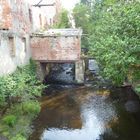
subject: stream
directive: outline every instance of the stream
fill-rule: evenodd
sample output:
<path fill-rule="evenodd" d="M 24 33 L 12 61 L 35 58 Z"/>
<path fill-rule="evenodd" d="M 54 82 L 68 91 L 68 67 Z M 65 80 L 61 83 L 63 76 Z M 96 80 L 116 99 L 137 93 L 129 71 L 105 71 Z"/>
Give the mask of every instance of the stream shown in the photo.
<path fill-rule="evenodd" d="M 67 86 L 60 89 L 56 89 L 51 91 L 42 97 L 40 101 L 42 109 L 37 119 L 33 123 L 33 132 L 31 136 L 30 135 L 30 140 L 140 140 L 140 108 L 139 101 L 136 96 L 131 89 L 127 88 L 115 89 L 111 90 L 109 89 L 88 87 L 82 86 L 77 87 L 75 86 Z"/>

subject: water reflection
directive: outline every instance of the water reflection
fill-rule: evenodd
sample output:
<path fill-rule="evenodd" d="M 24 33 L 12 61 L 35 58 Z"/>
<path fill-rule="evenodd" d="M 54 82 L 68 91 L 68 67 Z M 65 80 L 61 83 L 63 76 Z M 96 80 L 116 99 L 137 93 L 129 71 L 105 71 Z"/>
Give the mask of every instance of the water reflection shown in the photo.
<path fill-rule="evenodd" d="M 55 95 L 43 97 L 42 102 L 42 110 L 38 118 L 34 123 L 35 129 L 30 139 L 33 140 L 91 140 L 131 140 L 135 137 L 135 140 L 140 140 L 140 123 L 137 118 L 134 117 L 138 114 L 130 114 L 125 110 L 124 106 L 119 103 L 119 105 L 117 100 L 112 100 L 108 90 L 100 90 L 96 91 L 91 88 L 80 88 L 76 89 L 71 89 L 58 92 L 58 90 Z"/>
<path fill-rule="evenodd" d="M 51 128 L 47 130 L 47 128 L 44 132 L 41 138 L 41 140 L 71 140 L 95 140 L 100 137 L 99 136 L 104 130 L 103 123 L 101 123 L 97 117 L 95 112 L 91 112 L 90 110 L 86 110 L 86 108 L 85 107 L 82 111 L 81 117 L 83 124 L 82 123 L 82 128 L 80 129 L 71 129 L 67 128 L 63 129 L 59 128 Z"/>

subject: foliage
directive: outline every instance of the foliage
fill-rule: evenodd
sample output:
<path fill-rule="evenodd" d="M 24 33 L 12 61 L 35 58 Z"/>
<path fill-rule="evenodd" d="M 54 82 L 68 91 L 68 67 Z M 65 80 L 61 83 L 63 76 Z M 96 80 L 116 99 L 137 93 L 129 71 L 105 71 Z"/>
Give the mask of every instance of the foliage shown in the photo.
<path fill-rule="evenodd" d="M 16 122 L 16 116 L 12 115 L 8 115 L 4 117 L 3 120 L 3 121 L 5 124 L 10 126 L 13 127 Z"/>
<path fill-rule="evenodd" d="M 136 92 L 140 94 L 140 85 L 135 88 Z"/>
<path fill-rule="evenodd" d="M 76 26 L 78 28 L 82 28 L 83 32 L 84 36 L 83 34 L 82 41 L 82 47 L 88 47 L 89 45 L 88 39 L 90 35 L 91 29 L 92 23 L 91 25 L 90 15 L 90 11 L 88 7 L 86 5 L 82 4 L 77 4 L 73 10 L 73 16 L 75 20 Z"/>
<path fill-rule="evenodd" d="M 2 117 L 1 117 L 2 119 L 0 119 L 0 133 L 4 136 L 8 138 L 10 140 L 13 138 L 15 138 L 16 140 L 17 135 L 22 135 L 22 137 L 28 139 L 29 135 L 33 132 L 32 131 L 31 125 L 33 118 L 34 120 L 37 115 L 37 112 L 35 113 L 30 112 L 26 113 L 25 112 L 23 109 L 23 104 L 25 103 L 19 103 L 12 105 L 12 107 L 7 110 L 5 115 Z M 12 116 L 16 116 L 16 120 L 14 124 L 13 123 L 12 127 L 3 121 L 3 118 L 4 118 L 10 115 L 10 117 L 12 113 Z M 36 101 L 34 101 L 35 103 L 39 105 L 40 104 Z M 28 103 L 30 103 L 29 100 Z M 32 100 L 31 102 L 33 102 Z"/>
<path fill-rule="evenodd" d="M 29 64 L 23 67 L 17 68 L 16 72 L 10 75 L 4 76 L 5 77 L 0 77 L 0 107 L 3 108 L 7 108 L 7 109 L 4 115 L 5 116 L 1 116 L 0 121 L 0 132 L 6 137 L 13 140 L 17 139 L 20 140 L 25 140 L 31 132 L 30 124 L 40 111 L 40 105 L 38 101 L 37 102 L 37 97 L 41 96 L 42 89 L 46 87 L 37 79 L 36 74 L 36 67 L 35 63 L 31 60 Z M 9 108 L 6 107 L 9 105 Z"/>
<path fill-rule="evenodd" d="M 71 26 L 70 22 L 69 21 L 68 15 L 68 11 L 64 9 L 63 8 L 59 15 L 58 20 L 59 21 L 55 24 L 54 24 L 53 28 L 70 28 Z"/>
<path fill-rule="evenodd" d="M 111 79 L 113 83 L 117 85 L 121 85 L 127 78 L 130 73 L 134 74 L 134 72 L 132 72 L 132 68 L 138 65 L 139 67 L 140 63 L 140 28 L 140 3 L 137 1 L 114 0 L 113 0 L 104 0 L 100 1 L 92 1 L 92 3 L 89 8 L 89 19 L 86 24 L 86 25 L 90 27 L 90 31 L 86 29 L 87 34 L 90 34 L 87 38 L 88 42 L 90 46 L 90 51 L 89 51 L 91 56 L 96 58 L 96 59 L 101 66 L 103 75 L 108 79 Z M 76 20 L 75 20 L 77 24 L 85 22 L 84 18 L 80 20 L 79 18 L 75 16 Z M 81 24 L 81 26 L 77 25 L 85 30 L 85 26 Z M 85 9 L 83 7 L 80 11 L 79 8 L 77 13 Z M 76 8 L 77 10 L 77 5 Z"/>
<path fill-rule="evenodd" d="M 104 9 L 101 14 L 102 14 L 102 18 L 98 19 L 94 25 L 93 34 L 90 39 L 91 45 L 91 49 L 92 53 L 91 54 L 95 56 L 102 66 L 104 75 L 113 81 L 113 83 L 118 85 L 123 83 L 128 75 L 131 67 L 133 64 L 134 66 L 137 61 L 137 54 L 133 53 L 135 50 L 139 48 L 140 44 L 139 40 L 140 36 L 140 30 L 139 25 L 140 27 L 140 21 L 138 15 L 139 12 L 140 14 L 140 5 L 136 2 L 132 3 L 124 3 L 120 5 L 118 4 L 120 3 L 114 3 L 111 7 L 111 11 L 108 11 L 109 6 L 104 7 Z"/>
<path fill-rule="evenodd" d="M 86 5 L 90 6 L 92 2 L 92 0 L 81 0 L 81 3 Z"/>
<path fill-rule="evenodd" d="M 21 100 L 19 101 L 24 101 L 29 100 L 35 98 L 39 96 L 41 96 L 41 92 L 44 87 L 44 85 L 40 83 L 39 79 L 38 81 L 37 79 L 35 71 L 35 64 L 31 61 L 32 62 L 28 65 L 21 68 L 18 68 L 16 72 L 14 74 L 3 77 L 0 77 L 0 103 L 1 105 L 5 103 L 3 102 L 7 103 L 11 105 L 12 103 L 12 99 L 15 98 L 17 99 L 17 103 L 19 98 Z"/>
<path fill-rule="evenodd" d="M 32 114 L 34 116 L 38 114 L 39 113 L 41 108 L 40 109 L 40 104 L 38 102 L 34 101 L 29 101 L 31 102 L 24 102 L 22 105 L 23 111 L 26 115 L 26 112 L 28 114 Z"/>
<path fill-rule="evenodd" d="M 11 139 L 12 140 L 26 140 L 26 138 L 20 134 L 17 134 L 16 136 Z"/>

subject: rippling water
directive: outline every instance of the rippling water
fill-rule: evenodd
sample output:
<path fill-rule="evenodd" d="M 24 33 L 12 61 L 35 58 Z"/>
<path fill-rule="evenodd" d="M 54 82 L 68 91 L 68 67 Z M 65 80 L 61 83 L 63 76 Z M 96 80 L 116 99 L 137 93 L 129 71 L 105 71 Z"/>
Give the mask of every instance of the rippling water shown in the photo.
<path fill-rule="evenodd" d="M 135 113 L 131 113 L 126 111 L 125 106 L 125 102 L 121 102 L 117 99 L 110 98 L 110 90 L 97 90 L 90 88 L 81 87 L 79 88 L 75 88 L 65 89 L 60 91 L 56 91 L 51 95 L 43 97 L 41 101 L 42 109 L 38 117 L 33 124 L 34 128 L 34 131 L 30 139 L 33 140 L 140 140 L 140 118 L 139 112 Z"/>

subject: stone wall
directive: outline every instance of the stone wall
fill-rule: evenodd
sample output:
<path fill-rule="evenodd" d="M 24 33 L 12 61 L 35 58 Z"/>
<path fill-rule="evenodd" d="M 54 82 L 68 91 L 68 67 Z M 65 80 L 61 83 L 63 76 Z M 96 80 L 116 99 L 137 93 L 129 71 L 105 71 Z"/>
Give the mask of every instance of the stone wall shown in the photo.
<path fill-rule="evenodd" d="M 49 84 L 84 84 L 85 78 L 84 80 L 85 74 L 84 76 L 85 72 L 85 62 L 84 60 L 80 60 L 75 62 L 61 63 L 52 62 L 50 63 L 41 63 L 37 61 L 36 63 L 37 65 L 37 73 L 38 79 L 41 79 L 39 80 L 44 81 Z"/>
<path fill-rule="evenodd" d="M 85 75 L 84 77 L 85 71 L 85 61 L 84 60 L 80 60 L 76 62 L 75 65 L 75 78 L 76 82 L 80 84 L 84 83 L 85 79 L 84 80 Z"/>

